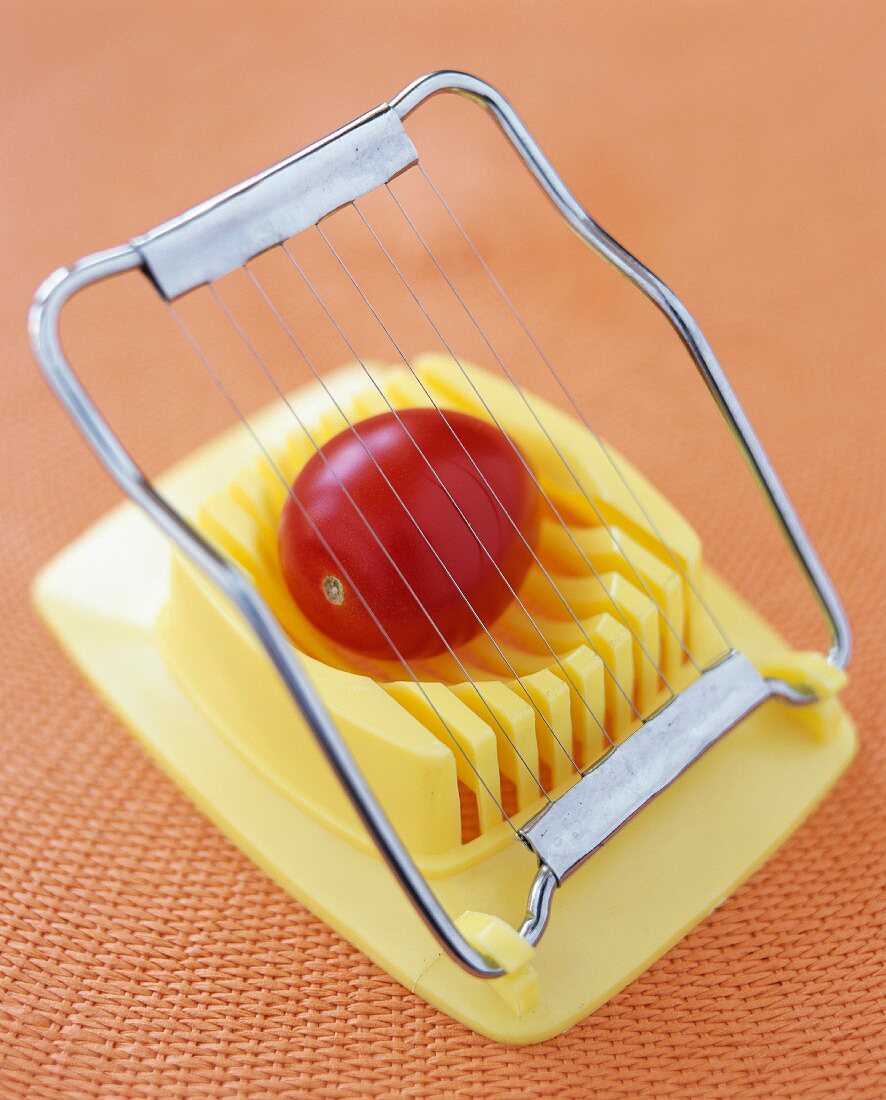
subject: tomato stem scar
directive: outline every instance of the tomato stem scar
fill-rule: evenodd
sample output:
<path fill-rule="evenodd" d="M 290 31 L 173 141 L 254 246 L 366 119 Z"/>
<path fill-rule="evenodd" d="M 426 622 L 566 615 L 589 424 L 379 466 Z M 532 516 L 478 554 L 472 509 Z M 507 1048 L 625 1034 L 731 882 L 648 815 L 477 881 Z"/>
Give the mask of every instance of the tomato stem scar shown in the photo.
<path fill-rule="evenodd" d="M 340 605 L 344 603 L 345 595 L 343 584 L 337 576 L 329 575 L 323 579 L 322 585 L 324 593 L 328 601 L 335 605 Z"/>

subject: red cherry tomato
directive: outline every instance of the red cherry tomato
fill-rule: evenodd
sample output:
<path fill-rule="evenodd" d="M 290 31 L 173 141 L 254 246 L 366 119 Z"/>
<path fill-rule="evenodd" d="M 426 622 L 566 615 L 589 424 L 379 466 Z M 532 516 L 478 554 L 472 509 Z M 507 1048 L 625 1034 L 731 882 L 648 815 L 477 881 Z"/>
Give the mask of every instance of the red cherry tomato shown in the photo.
<path fill-rule="evenodd" d="M 279 544 L 282 570 L 292 596 L 308 619 L 332 640 L 366 655 L 393 658 L 395 653 L 357 594 L 358 590 L 396 649 L 406 660 L 430 656 L 466 642 L 500 615 L 525 576 L 538 530 L 537 489 L 513 443 L 495 426 L 460 412 L 410 409 L 369 418 L 338 434 L 307 462 L 295 481 L 281 517 Z"/>

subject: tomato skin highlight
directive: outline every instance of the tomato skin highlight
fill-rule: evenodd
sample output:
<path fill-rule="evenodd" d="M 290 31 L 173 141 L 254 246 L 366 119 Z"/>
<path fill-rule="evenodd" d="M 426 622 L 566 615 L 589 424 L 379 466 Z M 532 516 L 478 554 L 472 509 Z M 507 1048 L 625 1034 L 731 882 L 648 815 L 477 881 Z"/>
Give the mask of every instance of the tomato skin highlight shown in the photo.
<path fill-rule="evenodd" d="M 500 615 L 520 585 L 531 562 L 539 525 L 538 490 L 514 444 L 495 425 L 456 411 L 420 408 L 384 413 L 346 428 L 313 455 L 295 480 L 280 519 L 279 548 L 282 571 L 292 597 L 312 624 L 332 640 L 369 657 L 398 658 L 355 590 L 359 592 L 400 655 L 407 660 L 429 657 L 467 642 Z"/>

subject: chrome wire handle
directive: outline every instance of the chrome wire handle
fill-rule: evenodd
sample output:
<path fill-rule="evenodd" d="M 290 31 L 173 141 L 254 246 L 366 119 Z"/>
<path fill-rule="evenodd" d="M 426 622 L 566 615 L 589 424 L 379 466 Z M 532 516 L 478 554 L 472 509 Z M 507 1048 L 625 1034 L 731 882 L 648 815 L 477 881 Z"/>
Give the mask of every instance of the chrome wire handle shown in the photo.
<path fill-rule="evenodd" d="M 125 245 L 90 256 L 49 276 L 39 290 L 28 320 L 35 354 L 51 387 L 103 465 L 121 488 L 239 610 L 286 686 L 379 851 L 412 904 L 444 951 L 468 972 L 486 979 L 505 973 L 467 942 L 424 878 L 372 792 L 283 629 L 249 579 L 224 559 L 153 485 L 142 472 L 81 385 L 60 345 L 58 315 L 71 296 L 98 282 L 135 269 L 143 270 L 163 297 L 171 299 L 221 275 L 417 163 L 418 156 L 401 123 L 431 96 L 448 91 L 468 98 L 489 112 L 528 169 L 577 235 L 641 290 L 665 315 L 687 349 L 757 479 L 824 613 L 831 635 L 830 664 L 844 669 L 851 653 L 851 632 L 842 604 L 771 463 L 712 350 L 686 307 L 660 280 L 609 235 L 587 213 L 565 185 L 509 103 L 490 84 L 464 73 L 444 70 L 420 78 L 390 101 L 293 157 Z M 521 830 L 522 839 L 539 855 L 539 869 L 531 887 L 520 935 L 534 946 L 545 932 L 556 886 L 635 813 L 756 706 L 772 696 L 795 703 L 813 703 L 816 697 L 781 680 L 764 680 L 741 654 L 732 652 L 656 714 L 624 745 L 612 750 L 559 800 Z"/>

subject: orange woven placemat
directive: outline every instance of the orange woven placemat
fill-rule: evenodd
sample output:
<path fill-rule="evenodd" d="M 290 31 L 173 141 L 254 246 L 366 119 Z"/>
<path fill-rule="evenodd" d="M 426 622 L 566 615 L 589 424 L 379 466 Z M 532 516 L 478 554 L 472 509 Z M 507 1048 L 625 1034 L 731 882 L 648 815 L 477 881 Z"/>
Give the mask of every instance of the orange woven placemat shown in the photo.
<path fill-rule="evenodd" d="M 0 658 L 2 662 L 0 790 L 0 1095 L 4 1097 L 291 1095 L 660 1096 L 883 1095 L 884 711 L 881 579 L 884 541 L 883 322 L 883 5 L 876 3 L 442 5 L 58 3 L 6 3 L 2 23 L 0 322 L 4 349 L 0 386 Z M 685 292 L 727 363 L 846 598 L 858 639 L 848 704 L 860 727 L 861 759 L 813 818 L 751 882 L 638 981 L 573 1031 L 538 1048 L 505 1049 L 469 1033 L 413 997 L 276 888 L 208 825 L 93 697 L 28 608 L 27 585 L 38 567 L 117 499 L 39 381 L 25 341 L 25 312 L 34 287 L 58 263 L 124 238 L 382 99 L 424 69 L 452 65 L 477 70 L 511 94 L 576 189 L 617 233 Z M 716 548 L 727 571 L 747 565 L 787 627 L 803 631 L 815 621 L 808 604 L 779 597 L 781 575 L 725 537 Z M 115 409 L 121 430 L 152 434 L 141 399 Z"/>

